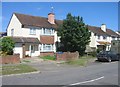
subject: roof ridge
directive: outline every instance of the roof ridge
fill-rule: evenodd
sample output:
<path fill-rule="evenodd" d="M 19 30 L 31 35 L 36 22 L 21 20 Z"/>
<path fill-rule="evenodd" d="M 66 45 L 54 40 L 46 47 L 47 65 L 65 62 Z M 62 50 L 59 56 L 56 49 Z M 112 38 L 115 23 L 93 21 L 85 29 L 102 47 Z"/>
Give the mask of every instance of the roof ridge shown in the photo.
<path fill-rule="evenodd" d="M 45 18 L 47 19 L 47 17 L 43 17 L 34 15 L 26 14 L 18 13 L 14 12 L 13 14 L 17 15 L 15 14 L 22 15 L 34 17 Z"/>

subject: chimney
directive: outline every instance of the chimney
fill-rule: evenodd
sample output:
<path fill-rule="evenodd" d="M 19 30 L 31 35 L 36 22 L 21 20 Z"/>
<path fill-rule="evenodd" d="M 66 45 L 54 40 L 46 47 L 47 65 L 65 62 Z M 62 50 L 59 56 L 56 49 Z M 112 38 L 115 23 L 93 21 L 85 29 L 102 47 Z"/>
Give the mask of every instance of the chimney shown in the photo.
<path fill-rule="evenodd" d="M 55 24 L 55 14 L 53 13 L 49 13 L 48 16 L 48 22 L 52 24 Z"/>
<path fill-rule="evenodd" d="M 104 24 L 101 25 L 101 31 L 102 29 L 105 33 L 106 31 L 106 25 Z"/>

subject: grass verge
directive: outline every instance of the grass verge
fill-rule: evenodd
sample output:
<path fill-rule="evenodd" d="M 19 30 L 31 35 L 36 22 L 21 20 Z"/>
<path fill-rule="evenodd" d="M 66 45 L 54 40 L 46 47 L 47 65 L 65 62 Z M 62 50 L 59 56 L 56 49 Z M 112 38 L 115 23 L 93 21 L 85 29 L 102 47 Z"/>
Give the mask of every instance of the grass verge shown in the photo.
<path fill-rule="evenodd" d="M 39 57 L 45 60 L 56 60 L 55 56 L 48 56 L 50 55 L 41 57 Z"/>
<path fill-rule="evenodd" d="M 70 60 L 66 62 L 68 64 L 73 65 L 77 65 L 84 66 L 88 64 L 86 63 L 92 62 L 90 61 L 96 58 L 97 57 L 87 56 L 83 56 L 81 57 L 79 58 L 81 59 L 74 60 Z"/>
<path fill-rule="evenodd" d="M 25 73 L 37 71 L 37 70 L 32 67 L 25 64 L 21 64 L 17 65 L 3 65 L 2 67 L 2 71 L 0 73 L 3 75 L 16 74 Z"/>

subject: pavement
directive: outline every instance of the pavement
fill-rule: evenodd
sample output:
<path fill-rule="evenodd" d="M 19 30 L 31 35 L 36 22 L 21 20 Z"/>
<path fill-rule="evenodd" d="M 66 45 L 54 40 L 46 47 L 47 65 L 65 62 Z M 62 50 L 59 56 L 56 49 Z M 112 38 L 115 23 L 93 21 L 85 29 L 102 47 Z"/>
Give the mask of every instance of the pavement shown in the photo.
<path fill-rule="evenodd" d="M 5 76 L 1 77 L 2 79 L 2 84 L 5 85 L 64 85 L 68 86 L 77 85 L 118 85 L 118 62 L 116 61 L 110 63 L 106 62 L 98 62 L 96 61 L 90 64 L 85 67 L 79 66 L 74 66 L 63 64 L 59 64 L 55 62 L 43 61 L 39 61 L 41 62 L 37 62 L 27 63 L 31 66 L 32 66 L 41 71 L 41 73 L 28 74 L 24 75 L 14 76 Z"/>

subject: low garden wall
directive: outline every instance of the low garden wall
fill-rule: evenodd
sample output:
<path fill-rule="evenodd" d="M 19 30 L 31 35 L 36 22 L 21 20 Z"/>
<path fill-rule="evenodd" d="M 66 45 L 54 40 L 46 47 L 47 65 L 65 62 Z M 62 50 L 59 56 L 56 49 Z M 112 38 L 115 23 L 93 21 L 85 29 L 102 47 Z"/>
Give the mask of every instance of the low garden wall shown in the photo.
<path fill-rule="evenodd" d="M 0 64 L 11 64 L 20 63 L 20 55 L 19 54 L 16 54 L 12 55 L 8 55 L 0 57 Z"/>
<path fill-rule="evenodd" d="M 59 60 L 64 60 L 65 61 L 70 60 L 74 60 L 79 58 L 79 52 L 60 52 L 56 53 L 56 59 Z"/>

